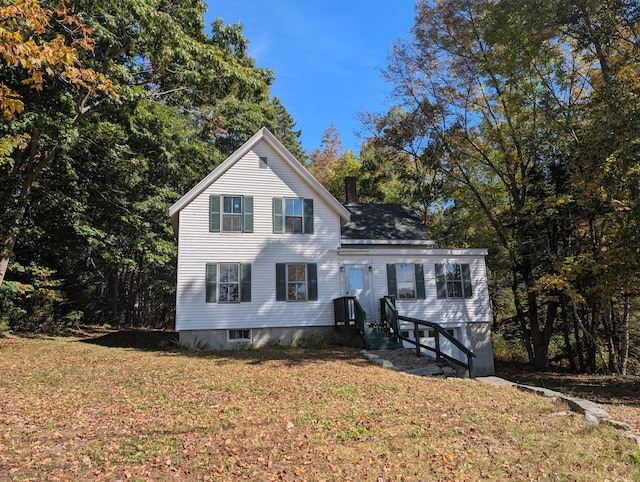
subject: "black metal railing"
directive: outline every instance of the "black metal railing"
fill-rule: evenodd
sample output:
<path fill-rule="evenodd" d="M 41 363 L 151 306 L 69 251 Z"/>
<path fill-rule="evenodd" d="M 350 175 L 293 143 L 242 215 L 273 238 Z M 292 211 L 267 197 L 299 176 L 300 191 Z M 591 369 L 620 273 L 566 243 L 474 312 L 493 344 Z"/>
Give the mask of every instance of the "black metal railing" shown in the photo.
<path fill-rule="evenodd" d="M 473 360 L 476 356 L 469 349 L 437 323 L 399 315 L 396 307 L 394 298 L 390 296 L 386 296 L 381 299 L 381 310 L 382 320 L 386 322 L 395 333 L 398 339 L 409 343 L 415 345 L 417 358 L 422 356 L 421 348 L 435 352 L 437 361 L 445 359 L 467 370 L 471 379 L 475 378 L 475 373 Z M 461 351 L 466 356 L 467 364 L 441 351 L 441 337 L 443 337 Z M 430 346 L 420 343 L 419 330 L 419 326 L 426 326 L 434 330 L 435 347 Z M 403 336 L 400 327 L 400 321 L 413 323 L 414 327 L 414 339 Z"/>

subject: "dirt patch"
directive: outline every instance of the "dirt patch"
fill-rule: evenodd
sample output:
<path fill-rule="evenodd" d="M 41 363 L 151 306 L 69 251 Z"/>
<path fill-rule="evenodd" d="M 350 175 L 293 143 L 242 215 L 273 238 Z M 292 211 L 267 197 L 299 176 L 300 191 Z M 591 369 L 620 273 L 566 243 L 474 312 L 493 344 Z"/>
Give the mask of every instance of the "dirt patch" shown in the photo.
<path fill-rule="evenodd" d="M 405 348 L 400 349 L 386 350 L 379 350 L 371 351 L 370 353 L 377 355 L 382 359 L 390 361 L 393 365 L 395 369 L 403 371 L 426 367 L 426 366 L 436 364 L 436 359 L 426 356 L 417 357 L 415 349 Z"/>

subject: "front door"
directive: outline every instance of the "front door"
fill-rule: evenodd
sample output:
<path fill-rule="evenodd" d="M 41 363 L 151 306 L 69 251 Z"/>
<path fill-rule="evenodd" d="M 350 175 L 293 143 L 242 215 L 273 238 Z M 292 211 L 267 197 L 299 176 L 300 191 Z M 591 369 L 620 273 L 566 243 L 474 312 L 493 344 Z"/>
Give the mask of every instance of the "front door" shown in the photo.
<path fill-rule="evenodd" d="M 374 318 L 373 305 L 372 305 L 370 285 L 368 278 L 369 274 L 368 266 L 356 265 L 345 265 L 345 296 L 352 296 L 357 298 L 360 304 L 365 311 L 368 319 Z"/>

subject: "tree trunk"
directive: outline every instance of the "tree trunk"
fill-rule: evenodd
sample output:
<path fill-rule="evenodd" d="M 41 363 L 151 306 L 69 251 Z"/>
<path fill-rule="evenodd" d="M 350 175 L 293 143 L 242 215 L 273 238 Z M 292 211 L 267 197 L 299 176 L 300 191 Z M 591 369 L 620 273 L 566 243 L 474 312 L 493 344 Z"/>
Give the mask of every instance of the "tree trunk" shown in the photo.
<path fill-rule="evenodd" d="M 547 370 L 549 364 L 548 355 L 549 345 L 553 331 L 553 327 L 557 311 L 558 302 L 552 301 L 548 302 L 547 307 L 547 318 L 543 327 L 541 327 L 538 310 L 538 300 L 537 293 L 535 289 L 531 266 L 527 262 L 523 268 L 523 277 L 525 281 L 525 287 L 527 291 L 527 301 L 529 320 L 531 332 L 531 339 L 533 347 L 533 358 L 531 362 L 534 368 L 541 370 Z"/>
<path fill-rule="evenodd" d="M 19 194 L 12 219 L 5 238 L 0 255 L 0 285 L 4 281 L 15 246 L 22 222 L 24 218 L 34 182 L 39 172 L 48 164 L 53 160 L 57 151 L 57 146 L 53 147 L 51 151 L 38 162 L 38 158 L 40 153 L 40 133 L 38 129 L 34 128 L 31 133 L 28 156 L 24 169 L 24 174 L 19 174 L 19 166 L 23 166 L 20 160 L 15 160 L 15 165 L 13 171 L 14 178 L 23 180 L 16 183 L 19 188 Z M 15 191 L 8 193 L 12 199 Z"/>
<path fill-rule="evenodd" d="M 4 280 L 6 273 L 8 270 L 9 262 L 15 246 L 16 238 L 16 234 L 10 234 L 4 242 L 2 251 L 0 254 L 0 286 Z"/>
<path fill-rule="evenodd" d="M 514 268 L 512 272 L 512 289 L 518 319 L 520 324 L 522 341 L 527 351 L 529 363 L 532 363 L 534 356 L 531 340 L 531 332 L 528 328 L 525 313 L 520 300 L 517 276 L 517 272 Z"/>
<path fill-rule="evenodd" d="M 602 323 L 607 345 L 608 355 L 608 370 L 610 374 L 619 374 L 620 372 L 618 353 L 618 344 L 617 339 L 618 332 L 615 314 L 615 305 L 614 301 L 610 301 L 609 306 L 609 313 L 602 316 Z"/>
<path fill-rule="evenodd" d="M 573 325 L 574 335 L 576 343 L 576 349 L 578 360 L 579 372 L 584 373 L 586 369 L 586 362 L 584 356 L 583 344 L 581 335 L 581 331 L 578 318 L 574 313 L 573 320 Z M 575 304 L 574 309 L 575 311 Z"/>
<path fill-rule="evenodd" d="M 629 352 L 630 334 L 629 324 L 630 314 L 630 297 L 629 293 L 625 293 L 623 300 L 624 307 L 623 312 L 620 340 L 620 372 L 623 376 L 627 374 L 627 368 Z"/>
<path fill-rule="evenodd" d="M 33 182 L 35 175 L 30 175 L 24 180 L 18 200 L 18 204 L 13 215 L 12 224 L 8 230 L 8 234 L 3 243 L 2 251 L 0 254 L 0 286 L 3 282 L 9 267 L 10 260 L 14 250 L 20 228 L 26 212 L 27 203 L 30 196 Z"/>
<path fill-rule="evenodd" d="M 563 298 L 561 314 L 562 312 L 563 330 L 563 334 L 567 356 L 572 372 L 576 373 L 577 369 L 575 355 L 571 342 L 571 326 L 568 317 L 566 307 L 566 302 Z"/>
<path fill-rule="evenodd" d="M 111 286 L 110 290 L 111 300 L 111 320 L 108 322 L 113 325 L 117 324 L 120 325 L 122 320 L 119 320 L 119 302 L 120 280 L 120 274 L 118 270 L 114 268 L 111 278 Z"/>

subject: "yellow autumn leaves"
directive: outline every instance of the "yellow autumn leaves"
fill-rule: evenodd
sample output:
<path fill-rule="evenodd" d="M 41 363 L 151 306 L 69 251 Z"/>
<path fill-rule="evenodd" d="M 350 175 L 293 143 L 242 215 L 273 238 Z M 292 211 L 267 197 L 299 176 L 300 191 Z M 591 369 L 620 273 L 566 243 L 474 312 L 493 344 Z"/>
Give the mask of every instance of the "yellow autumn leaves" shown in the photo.
<path fill-rule="evenodd" d="M 80 87 L 93 96 L 101 92 L 105 94 L 115 94 L 116 85 L 103 74 L 81 65 L 80 56 L 82 52 L 91 52 L 93 48 L 92 30 L 74 17 L 70 8 L 64 0 L 54 9 L 43 8 L 37 0 L 16 0 L 10 4 L 0 6 L 0 55 L 3 61 L 0 65 L 0 70 L 18 66 L 23 70 L 21 83 L 37 91 L 42 91 L 47 79 L 58 79 Z M 0 81 L 0 108 L 5 118 L 9 120 L 24 110 L 24 102 L 16 89 Z M 53 32 L 55 26 L 60 26 L 67 36 Z"/>

